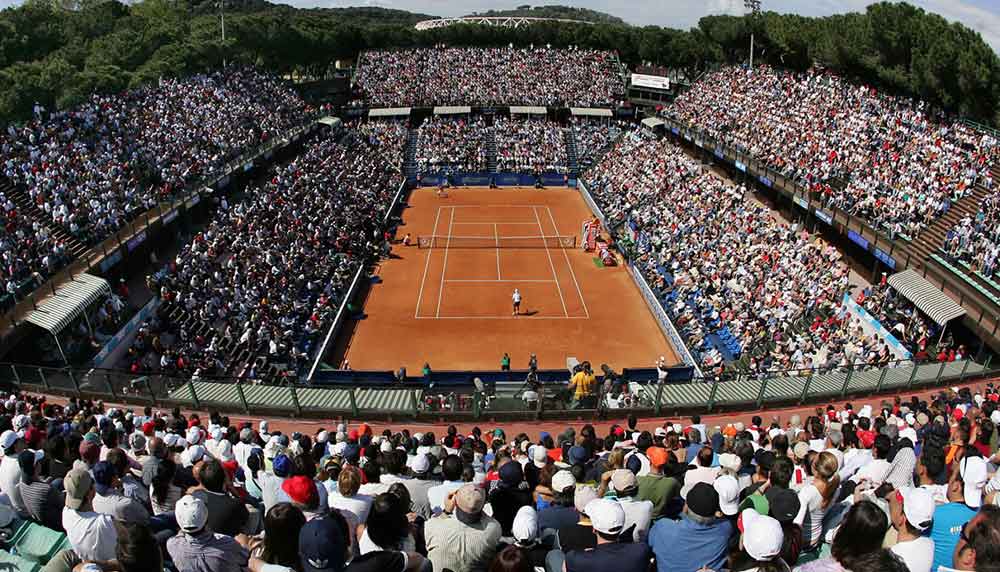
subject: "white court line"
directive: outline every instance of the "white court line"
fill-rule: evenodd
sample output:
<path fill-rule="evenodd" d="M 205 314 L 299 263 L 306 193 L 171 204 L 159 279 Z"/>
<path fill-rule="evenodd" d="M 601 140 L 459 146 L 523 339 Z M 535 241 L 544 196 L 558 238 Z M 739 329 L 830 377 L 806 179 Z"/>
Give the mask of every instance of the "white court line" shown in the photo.
<path fill-rule="evenodd" d="M 424 316 L 419 317 L 415 319 L 440 320 L 519 320 L 574 320 L 578 319 L 582 320 L 590 318 L 583 316 L 529 316 L 521 315 L 516 317 L 512 316 L 440 316 L 438 317 Z"/>
<path fill-rule="evenodd" d="M 415 313 L 415 318 L 419 318 L 419 313 L 420 305 L 428 268 L 433 251 L 433 249 L 429 249 L 418 295 Z M 436 234 L 436 230 L 440 213 L 441 207 L 438 207 L 437 213 L 432 231 L 432 236 Z"/>
<path fill-rule="evenodd" d="M 550 252 L 547 243 L 544 243 L 545 250 L 549 260 L 554 280 L 555 280 L 557 288 L 565 315 L 569 317 L 568 311 L 556 273 Z M 533 212 L 540 231 L 543 236 L 545 232 L 541 225 L 540 219 L 537 212 L 537 209 L 533 209 Z"/>
<path fill-rule="evenodd" d="M 581 302 L 583 305 L 587 319 L 589 317 L 589 312 L 583 295 L 568 256 L 565 249 L 561 249 L 563 252 L 567 266 L 568 266 Z M 557 225 L 549 207 L 545 205 L 557 236 L 559 232 Z"/>
<path fill-rule="evenodd" d="M 445 248 L 445 253 L 444 262 L 441 275 L 441 280 L 439 288 L 439 293 L 437 305 L 436 316 L 440 317 L 440 309 L 442 297 L 448 258 L 450 242 L 452 233 L 455 214 L 454 206 L 452 207 L 451 216 L 451 222 L 449 225 L 448 237 Z"/>
<path fill-rule="evenodd" d="M 498 231 L 498 225 L 494 222 L 494 233 L 496 245 L 497 274 L 497 280 L 500 281 L 501 277 L 500 247 Z"/>
<path fill-rule="evenodd" d="M 446 279 L 445 283 L 552 283 L 556 280 L 542 279 L 508 279 L 504 280 L 500 279 L 496 280 L 490 279 Z"/>
<path fill-rule="evenodd" d="M 532 222 L 514 221 L 502 221 L 494 222 L 490 221 L 476 222 L 461 222 L 457 221 L 454 223 L 456 226 L 467 225 L 488 225 L 492 224 L 519 225 L 535 225 L 537 224 Z"/>

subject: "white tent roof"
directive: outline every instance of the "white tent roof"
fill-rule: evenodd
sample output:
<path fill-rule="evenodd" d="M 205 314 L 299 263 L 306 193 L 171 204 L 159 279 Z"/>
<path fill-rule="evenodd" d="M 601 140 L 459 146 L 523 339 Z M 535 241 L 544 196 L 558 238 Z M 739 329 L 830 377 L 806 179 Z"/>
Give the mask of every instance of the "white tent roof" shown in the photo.
<path fill-rule="evenodd" d="M 588 108 L 570 108 L 571 114 L 575 116 L 605 117 L 612 117 L 613 115 L 610 109 Z"/>
<path fill-rule="evenodd" d="M 642 124 L 651 129 L 665 124 L 663 120 L 657 117 L 650 117 L 642 120 Z"/>
<path fill-rule="evenodd" d="M 434 108 L 434 114 L 437 115 L 466 114 L 471 113 L 471 106 L 439 106 Z"/>
<path fill-rule="evenodd" d="M 411 113 L 411 107 L 399 107 L 396 108 L 371 109 L 369 112 L 369 117 L 388 117 L 409 116 Z"/>
<path fill-rule="evenodd" d="M 951 298 L 911 268 L 889 277 L 888 281 L 891 286 L 925 313 L 937 324 L 942 325 L 953 319 L 966 314 L 965 310 Z"/>
<path fill-rule="evenodd" d="M 545 107 L 535 106 L 510 106 L 509 110 L 512 115 L 517 114 L 525 115 L 524 114 L 544 115 L 547 113 L 547 109 Z"/>
<path fill-rule="evenodd" d="M 39 326 L 55 335 L 61 331 L 92 304 L 100 298 L 110 292 L 110 286 L 105 279 L 85 273 L 74 275 L 74 279 L 59 286 L 55 295 L 49 297 L 37 305 L 37 309 L 30 312 L 25 319 L 29 322 Z"/>

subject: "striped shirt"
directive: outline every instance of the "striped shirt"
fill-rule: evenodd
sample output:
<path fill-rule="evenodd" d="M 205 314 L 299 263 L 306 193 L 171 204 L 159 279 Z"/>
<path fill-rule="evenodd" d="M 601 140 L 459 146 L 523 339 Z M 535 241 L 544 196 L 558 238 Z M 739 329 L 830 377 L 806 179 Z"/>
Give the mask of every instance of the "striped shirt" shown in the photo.
<path fill-rule="evenodd" d="M 64 502 L 63 496 L 54 489 L 48 482 L 33 480 L 29 483 L 22 481 L 18 486 L 26 513 L 31 519 L 55 530 L 61 529 L 62 510 Z"/>

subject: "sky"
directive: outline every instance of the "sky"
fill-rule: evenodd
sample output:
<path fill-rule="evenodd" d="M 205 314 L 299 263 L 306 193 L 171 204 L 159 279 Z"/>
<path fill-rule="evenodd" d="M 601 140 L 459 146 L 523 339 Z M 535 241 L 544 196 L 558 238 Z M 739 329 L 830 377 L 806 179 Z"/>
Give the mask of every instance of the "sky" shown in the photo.
<path fill-rule="evenodd" d="M 270 0 L 300 7 L 338 7 L 368 5 L 399 9 L 445 17 L 456 16 L 492 9 L 509 9 L 525 4 L 540 5 L 559 4 L 593 9 L 617 16 L 634 25 L 656 25 L 685 29 L 696 26 L 701 17 L 712 14 L 728 14 L 739 15 L 744 12 L 743 0 L 542 0 L 534 2 L 527 0 Z M 987 43 L 1000 53 L 1000 0 L 908 0 L 913 4 L 940 15 L 951 21 L 957 21 L 981 33 Z M 862 11 L 876 0 L 763 0 L 763 9 L 784 13 L 795 13 L 805 16 L 824 16 L 840 13 Z M 22 0 L 0 0 L 0 8 L 18 4 Z"/>

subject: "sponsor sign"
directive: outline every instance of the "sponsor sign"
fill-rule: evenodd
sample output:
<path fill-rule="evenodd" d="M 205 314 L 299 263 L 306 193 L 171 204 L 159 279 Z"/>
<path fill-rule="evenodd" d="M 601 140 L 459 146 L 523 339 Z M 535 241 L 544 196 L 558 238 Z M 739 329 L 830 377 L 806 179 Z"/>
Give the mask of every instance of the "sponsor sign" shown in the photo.
<path fill-rule="evenodd" d="M 746 164 L 738 160 L 736 161 L 735 162 L 735 167 L 739 170 L 743 172 L 746 172 L 747 168 Z"/>
<path fill-rule="evenodd" d="M 634 86 L 653 89 L 670 90 L 670 82 L 669 78 L 658 76 L 634 73 L 631 73 L 631 84 Z"/>
<path fill-rule="evenodd" d="M 867 250 L 869 245 L 869 241 L 853 230 L 848 232 L 848 238 L 853 242 Z"/>
<path fill-rule="evenodd" d="M 817 208 L 815 211 L 815 214 L 818 219 L 824 222 L 829 225 L 833 225 L 833 218 L 831 213 L 822 210 Z"/>
<path fill-rule="evenodd" d="M 896 267 L 896 262 L 894 258 L 883 250 L 879 248 L 875 248 L 874 253 L 875 257 L 880 261 L 890 268 L 894 270 Z"/>

